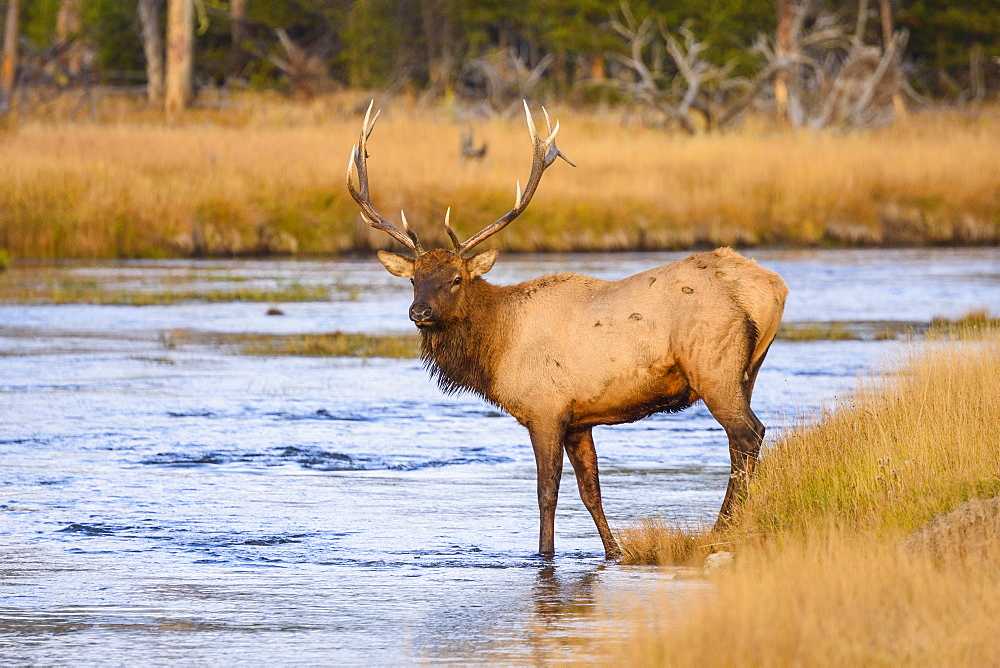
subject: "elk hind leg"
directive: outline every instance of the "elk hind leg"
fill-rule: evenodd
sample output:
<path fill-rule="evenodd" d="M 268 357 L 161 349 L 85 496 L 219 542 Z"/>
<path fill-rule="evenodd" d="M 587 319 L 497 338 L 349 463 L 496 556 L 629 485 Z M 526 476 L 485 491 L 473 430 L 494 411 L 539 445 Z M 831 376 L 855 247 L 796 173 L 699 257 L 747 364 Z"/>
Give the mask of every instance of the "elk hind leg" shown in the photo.
<path fill-rule="evenodd" d="M 620 556 L 621 551 L 608 525 L 603 509 L 599 479 L 598 462 L 591 428 L 566 434 L 565 449 L 576 475 L 580 496 L 585 506 L 592 516 L 603 543 L 606 559 L 615 559 Z"/>
<path fill-rule="evenodd" d="M 738 378 L 720 387 L 714 387 L 706 392 L 699 392 L 713 416 L 725 430 L 728 438 L 731 463 L 731 471 L 724 500 L 715 526 L 717 530 L 724 528 L 730 521 L 735 506 L 746 494 L 749 479 L 755 467 L 765 432 L 764 426 L 751 409 L 746 385 L 741 370 Z"/>
<path fill-rule="evenodd" d="M 715 526 L 716 531 L 724 528 L 731 519 L 734 505 L 745 497 L 750 478 L 754 471 L 766 429 L 750 407 L 751 396 L 758 373 L 767 353 L 767 349 L 742 376 L 741 388 L 742 400 L 736 398 L 737 409 L 731 413 L 720 406 L 718 413 L 709 406 L 710 410 L 727 431 L 731 460 L 731 472 L 724 501 Z"/>

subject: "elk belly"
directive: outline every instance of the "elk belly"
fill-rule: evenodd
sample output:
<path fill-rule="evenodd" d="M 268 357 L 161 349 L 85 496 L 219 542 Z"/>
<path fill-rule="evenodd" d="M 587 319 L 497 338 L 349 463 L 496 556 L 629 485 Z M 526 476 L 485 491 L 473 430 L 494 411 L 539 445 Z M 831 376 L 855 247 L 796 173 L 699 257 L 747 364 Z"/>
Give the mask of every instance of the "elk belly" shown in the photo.
<path fill-rule="evenodd" d="M 610 379 L 596 396 L 580 401 L 574 401 L 572 407 L 573 425 L 578 427 L 618 424 L 636 421 L 658 412 L 675 412 L 687 408 L 699 398 L 689 385 L 687 380 L 678 365 L 667 366 L 655 364 L 647 368 L 637 369 L 630 373 L 619 375 Z"/>

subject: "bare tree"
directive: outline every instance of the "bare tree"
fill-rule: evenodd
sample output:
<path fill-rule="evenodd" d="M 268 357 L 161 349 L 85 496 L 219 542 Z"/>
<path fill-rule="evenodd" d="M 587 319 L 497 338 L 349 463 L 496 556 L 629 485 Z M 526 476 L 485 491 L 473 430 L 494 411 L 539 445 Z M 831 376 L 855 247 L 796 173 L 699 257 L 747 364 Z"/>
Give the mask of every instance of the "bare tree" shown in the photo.
<path fill-rule="evenodd" d="M 152 103 L 158 103 L 163 100 L 164 92 L 164 50 L 161 20 L 164 0 L 138 0 L 137 11 L 141 29 L 146 66 L 147 80 L 147 98 Z"/>
<path fill-rule="evenodd" d="M 879 0 L 882 34 L 883 50 L 887 50 L 892 42 L 894 35 L 894 21 L 891 0 Z M 892 98 L 893 110 L 898 117 L 905 117 L 907 113 L 906 107 L 903 98 L 902 91 L 897 91 Z M 909 85 L 903 80 L 902 85 L 904 88 Z M 901 53 L 896 56 L 901 58 Z"/>
<path fill-rule="evenodd" d="M 467 101 L 473 104 L 472 116 L 491 116 L 496 115 L 506 118 L 511 116 L 520 108 L 521 100 L 533 98 L 544 75 L 555 58 L 550 54 L 542 57 L 532 69 L 511 48 L 474 59 L 464 64 L 458 76 L 457 93 Z"/>
<path fill-rule="evenodd" d="M 621 3 L 621 19 L 614 17 L 609 27 L 628 41 L 629 55 L 615 54 L 615 59 L 629 75 L 616 80 L 616 84 L 636 102 L 652 107 L 666 118 L 677 122 L 684 131 L 693 134 L 698 131 L 691 112 L 698 112 L 710 128 L 720 117 L 729 118 L 730 114 L 722 113 L 722 96 L 732 86 L 729 80 L 733 64 L 717 67 L 702 57 L 709 44 L 698 39 L 685 25 L 678 28 L 676 36 L 649 16 L 638 22 L 627 3 Z M 670 57 L 670 63 L 665 62 L 666 56 Z M 647 63 L 647 50 L 651 55 Z"/>
<path fill-rule="evenodd" d="M 18 41 L 19 33 L 18 29 L 20 8 L 20 0 L 8 0 L 4 37 L 2 63 L 0 63 L 0 112 L 6 111 L 11 104 L 15 88 L 18 59 Z"/>
<path fill-rule="evenodd" d="M 310 98 L 316 95 L 336 88 L 336 84 L 330 76 L 326 65 L 322 58 L 315 54 L 311 54 L 293 41 L 284 29 L 278 28 L 276 33 L 287 57 L 281 58 L 273 54 L 268 56 L 272 63 L 287 74 L 292 94 Z"/>
<path fill-rule="evenodd" d="M 68 74 L 72 77 L 79 75 L 83 68 L 84 49 L 80 37 L 82 26 L 82 0 L 61 0 L 57 17 L 56 33 L 58 49 L 60 53 L 60 63 Z"/>
<path fill-rule="evenodd" d="M 795 15 L 794 0 L 778 0 L 777 23 L 775 45 L 775 52 L 778 57 L 784 59 L 788 58 L 793 49 L 793 41 L 792 34 Z M 774 94 L 777 114 L 780 119 L 788 116 L 790 104 L 788 83 L 789 73 L 787 67 L 779 67 L 775 69 L 774 82 Z"/>
<path fill-rule="evenodd" d="M 420 0 L 419 5 L 423 35 L 426 49 L 426 58 L 428 70 L 428 91 L 438 91 L 447 85 L 448 73 L 448 64 L 446 59 L 448 36 L 440 33 L 446 25 L 439 22 L 436 15 L 437 3 L 432 0 Z"/>
<path fill-rule="evenodd" d="M 175 121 L 181 112 L 189 105 L 193 95 L 192 81 L 193 71 L 194 15 L 194 0 L 168 0 L 167 53 L 165 92 L 165 107 L 168 121 Z"/>
<path fill-rule="evenodd" d="M 794 3 L 792 19 L 785 35 L 779 32 L 773 40 L 760 35 L 753 48 L 767 60 L 763 75 L 773 74 L 774 107 L 779 118 L 787 119 L 793 127 L 864 126 L 883 124 L 895 117 L 893 100 L 902 88 L 901 56 L 907 37 L 905 32 L 893 33 L 883 48 L 864 44 L 863 37 L 867 6 L 866 0 L 859 2 L 859 19 L 850 38 L 836 16 L 814 8 L 808 0 Z"/>
<path fill-rule="evenodd" d="M 236 81 L 242 79 L 248 60 L 244 44 L 249 36 L 247 21 L 247 8 L 248 0 L 230 0 L 229 7 L 231 30 L 231 41 L 227 71 L 227 82 L 230 86 Z"/>
<path fill-rule="evenodd" d="M 696 132 L 692 111 L 702 115 L 707 130 L 727 127 L 751 106 L 772 106 L 778 119 L 795 127 L 864 126 L 886 123 L 904 111 L 899 93 L 903 85 L 901 58 L 906 39 L 906 32 L 893 33 L 887 26 L 883 1 L 883 49 L 863 43 L 868 1 L 860 0 L 859 17 L 852 37 L 836 16 L 815 8 L 809 0 L 779 0 L 779 22 L 774 36 L 759 35 L 751 49 L 764 58 L 764 64 L 752 78 L 731 77 L 732 64 L 717 66 L 704 58 L 708 46 L 683 25 L 674 34 L 649 16 L 638 22 L 627 3 L 622 2 L 620 16 L 611 20 L 610 27 L 627 41 L 629 54 L 616 54 L 616 62 L 625 69 L 616 84 L 636 102 L 654 109 L 689 133 Z"/>

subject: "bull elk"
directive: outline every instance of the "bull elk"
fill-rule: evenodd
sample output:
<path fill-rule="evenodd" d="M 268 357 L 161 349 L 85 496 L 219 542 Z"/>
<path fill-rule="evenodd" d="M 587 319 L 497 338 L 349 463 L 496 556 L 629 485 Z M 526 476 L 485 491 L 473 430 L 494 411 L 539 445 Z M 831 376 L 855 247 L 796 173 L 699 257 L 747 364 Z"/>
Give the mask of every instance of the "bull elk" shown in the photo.
<path fill-rule="evenodd" d="M 462 243 L 444 216 L 446 229 L 455 249 L 425 250 L 402 214 L 402 231 L 388 222 L 370 202 L 366 145 L 378 115 L 366 114 L 358 145 L 353 148 L 347 172 L 347 185 L 367 224 L 386 233 L 413 253 L 414 258 L 380 250 L 377 257 L 391 274 L 412 280 L 414 297 L 408 316 L 420 330 L 423 363 L 445 393 L 471 391 L 510 414 L 529 431 L 537 469 L 537 494 L 540 517 L 539 553 L 554 554 L 554 519 L 565 451 L 576 473 L 580 496 L 594 519 L 608 560 L 621 554 L 602 509 L 597 458 L 592 433 L 594 426 L 632 422 L 660 412 L 681 411 L 701 399 L 728 434 L 732 470 L 716 526 L 724 526 L 745 489 L 762 443 L 764 427 L 749 406 L 757 374 L 778 329 L 788 288 L 779 276 L 727 248 L 697 254 L 614 282 L 572 273 L 551 274 L 511 286 L 492 285 L 482 278 L 493 266 L 499 251 L 492 249 L 469 255 L 470 251 L 518 217 L 528 205 L 545 170 L 559 157 L 573 164 L 554 144 L 559 124 L 552 128 L 547 112 L 548 137 L 539 138 L 528 105 L 524 103 L 534 159 L 523 192 L 518 182 L 514 208 Z"/>

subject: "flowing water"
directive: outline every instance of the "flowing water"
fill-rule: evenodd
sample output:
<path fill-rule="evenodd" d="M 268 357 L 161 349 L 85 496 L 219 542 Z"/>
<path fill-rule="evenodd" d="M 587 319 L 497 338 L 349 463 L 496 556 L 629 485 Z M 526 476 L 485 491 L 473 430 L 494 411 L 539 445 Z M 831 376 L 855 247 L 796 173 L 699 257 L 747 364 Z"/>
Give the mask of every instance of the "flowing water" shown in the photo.
<path fill-rule="evenodd" d="M 188 663 L 379 664 L 424 661 L 546 662 L 561 641 L 582 634 L 615 601 L 641 603 L 653 594 L 683 597 L 706 591 L 705 582 L 674 579 L 676 570 L 605 564 L 599 540 L 568 471 L 556 522 L 556 559 L 544 561 L 533 554 L 537 539 L 533 460 L 525 429 L 472 396 L 444 397 L 415 360 L 241 356 L 219 346 L 174 343 L 170 331 L 281 333 L 348 331 L 379 333 L 412 331 L 406 315 L 410 285 L 387 274 L 374 259 L 331 261 L 171 261 L 80 264 L 18 268 L 19 277 L 56 271 L 76 282 L 97 282 L 109 289 L 153 291 L 182 281 L 186 287 L 320 285 L 331 289 L 329 301 L 280 304 L 283 317 L 266 316 L 267 303 L 180 303 L 166 306 L 0 305 L 0 663 Z M 920 322 L 981 308 L 1000 313 L 1000 257 L 995 249 L 874 251 L 756 252 L 759 262 L 782 273 L 791 290 L 785 321 Z M 651 514 L 695 523 L 713 520 L 728 478 L 726 435 L 700 404 L 685 412 L 595 431 L 606 509 L 613 525 Z M 757 382 L 754 409 L 773 434 L 845 392 L 903 342 L 859 341 L 775 342 Z M 683 256 L 660 254 L 502 257 L 490 278 L 500 284 L 565 269 L 613 279 Z"/>

